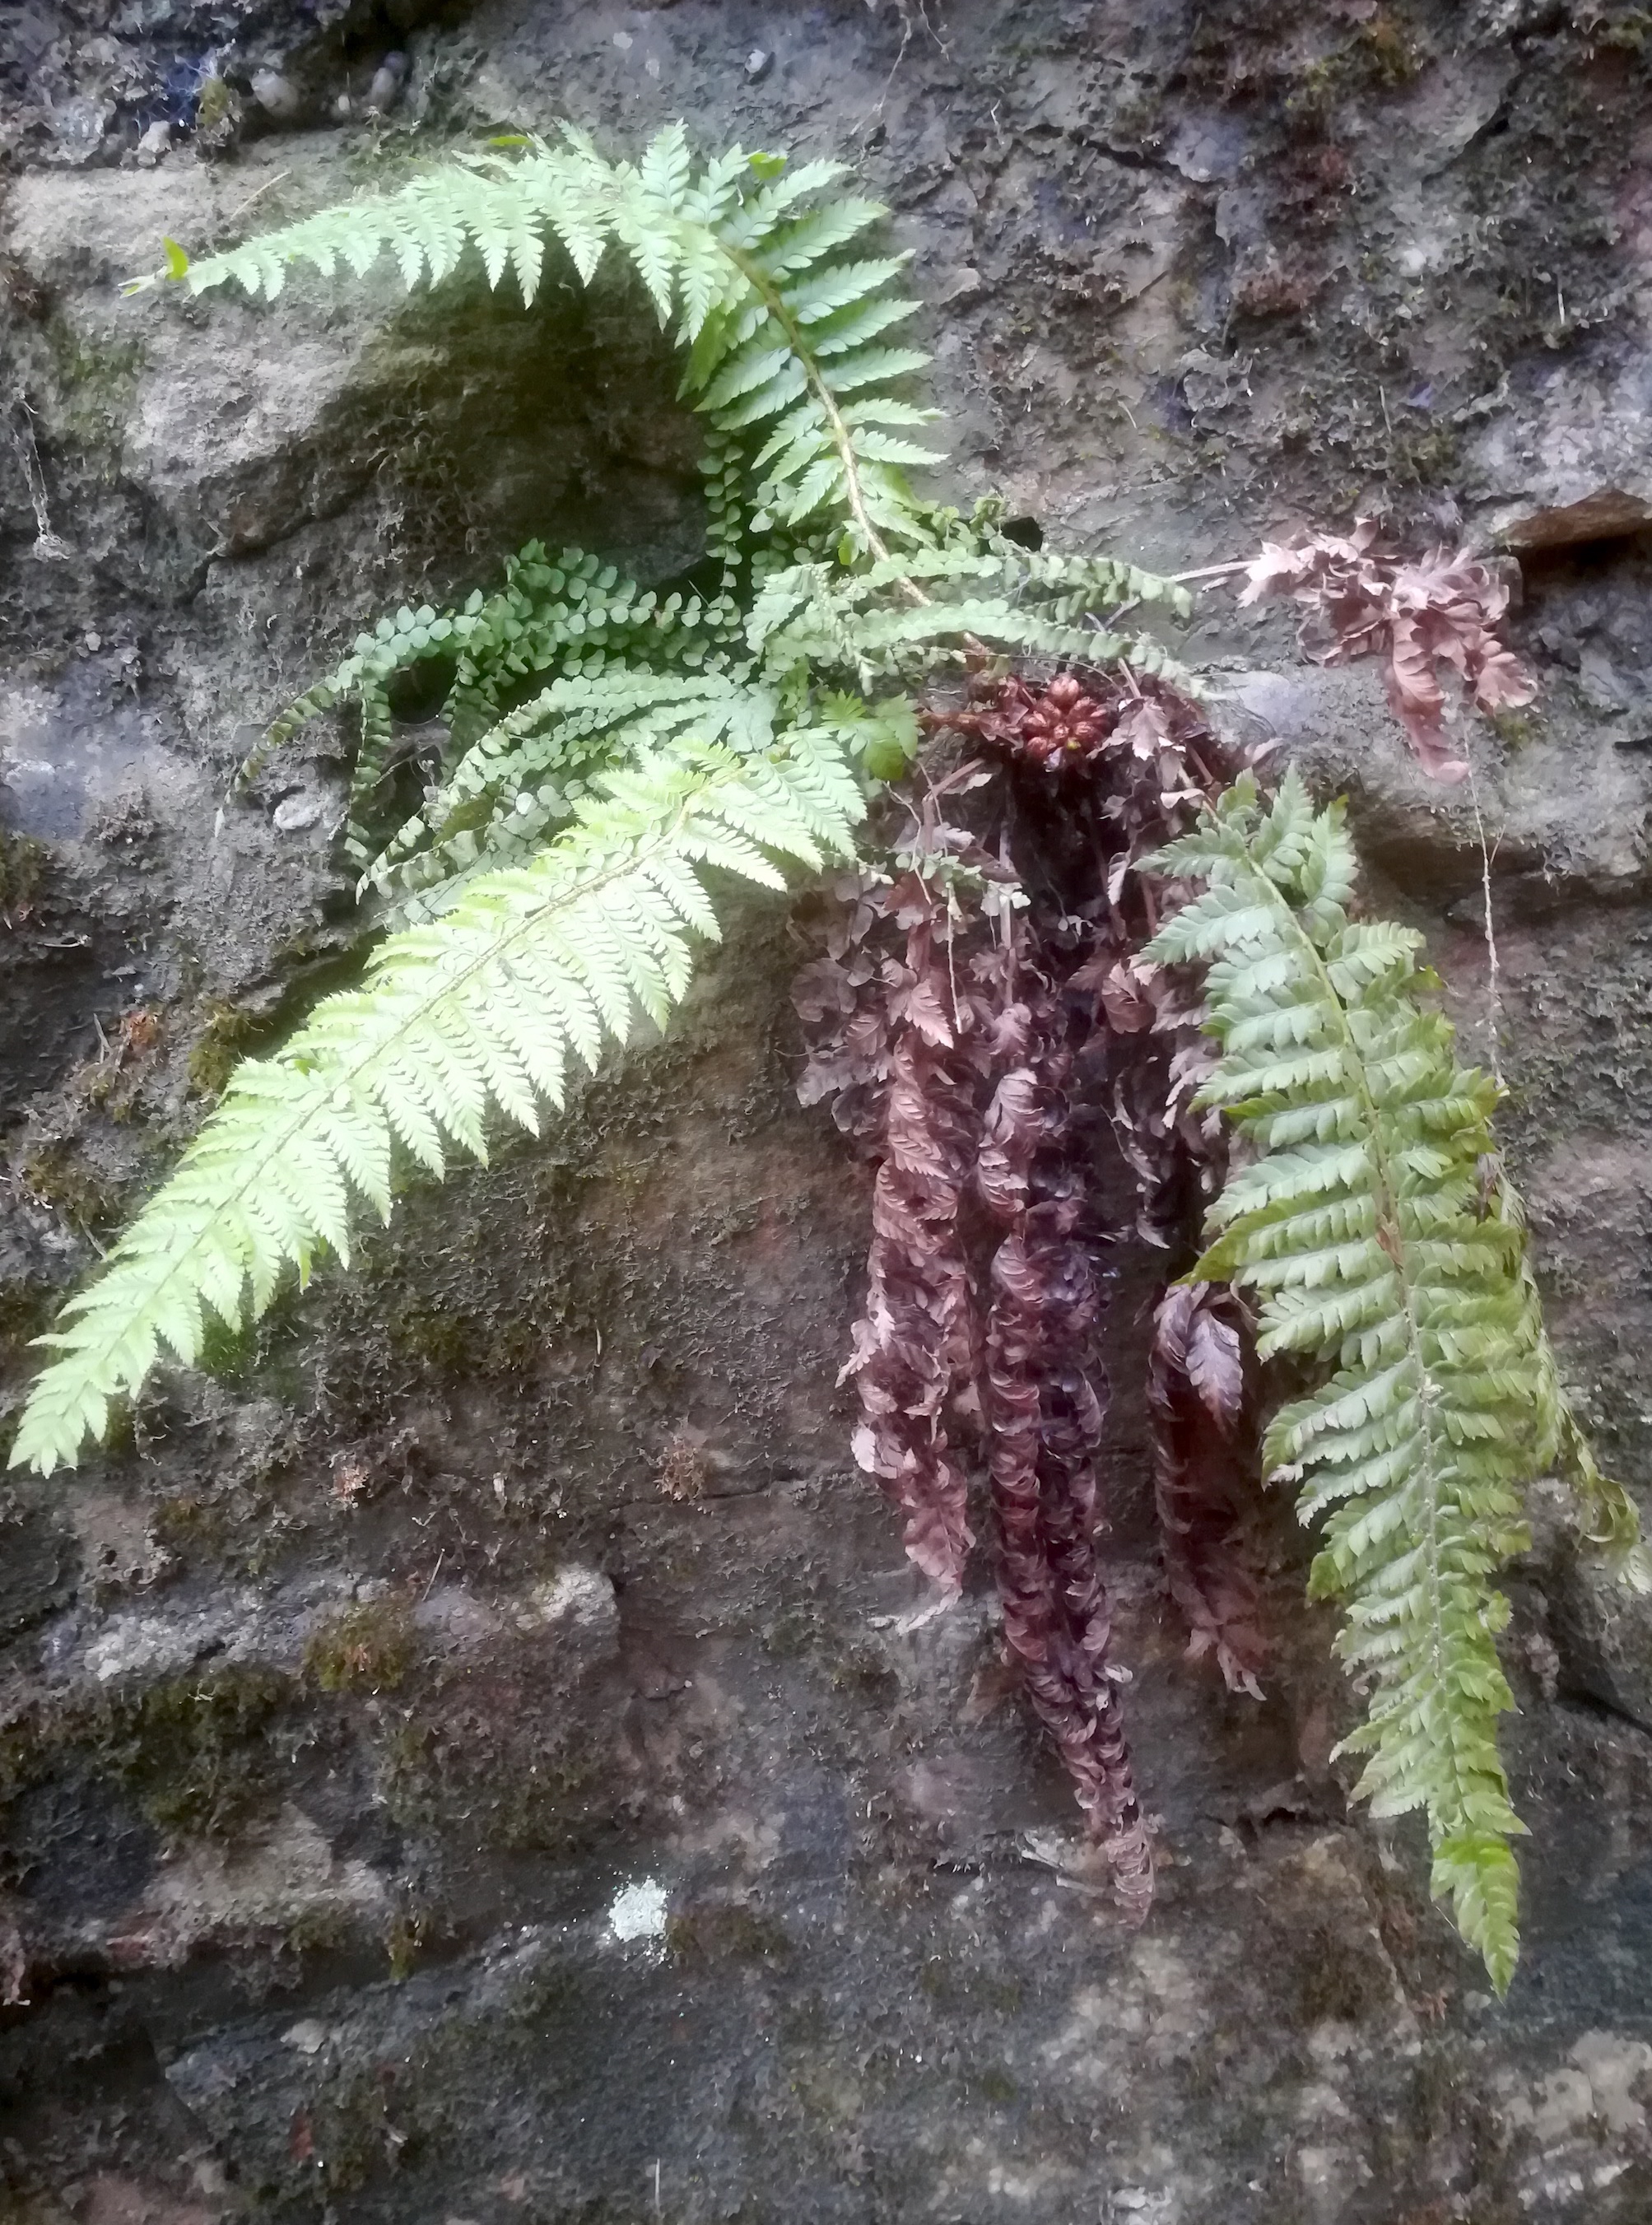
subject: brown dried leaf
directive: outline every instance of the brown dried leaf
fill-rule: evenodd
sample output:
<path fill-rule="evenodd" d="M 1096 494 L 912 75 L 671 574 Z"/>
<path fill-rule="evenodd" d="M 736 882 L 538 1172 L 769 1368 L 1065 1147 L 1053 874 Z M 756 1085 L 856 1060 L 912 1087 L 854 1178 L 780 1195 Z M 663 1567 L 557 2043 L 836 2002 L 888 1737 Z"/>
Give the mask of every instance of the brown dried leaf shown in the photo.
<path fill-rule="evenodd" d="M 1246 1387 L 1238 1303 L 1226 1287 L 1199 1283 L 1173 1285 L 1155 1310 L 1147 1385 L 1155 1455 L 1155 1494 L 1168 1587 L 1189 1625 L 1189 1658 L 1213 1654 L 1228 1688 L 1261 1696 L 1259 1675 L 1269 1648 L 1260 1628 L 1256 1586 L 1238 1548 L 1238 1509 L 1251 1479 Z"/>
<path fill-rule="evenodd" d="M 1240 601 L 1247 605 L 1271 594 L 1288 594 L 1303 606 L 1324 637 L 1310 652 L 1324 662 L 1343 662 L 1386 651 L 1385 692 L 1425 772 L 1445 783 L 1465 779 L 1469 766 L 1447 744 L 1446 701 L 1439 669 L 1448 664 L 1461 675 L 1467 700 L 1484 712 L 1529 702 L 1536 694 L 1536 678 L 1497 637 L 1495 629 L 1508 610 L 1507 586 L 1467 551 L 1437 550 L 1412 564 L 1380 542 L 1376 520 L 1363 517 L 1349 539 L 1316 534 L 1294 550 L 1269 542 L 1247 569 Z"/>
<path fill-rule="evenodd" d="M 801 968 L 793 980 L 791 993 L 794 1008 L 804 1021 L 817 1024 L 835 1014 L 848 1014 L 855 1010 L 854 986 L 843 966 L 829 955 L 817 960 Z"/>
<path fill-rule="evenodd" d="M 916 1030 L 927 1043 L 950 1049 L 955 1038 L 946 974 L 936 972 L 927 973 L 891 991 L 888 1011 L 893 1026 L 908 1025 Z"/>
<path fill-rule="evenodd" d="M 1245 1404 L 1244 1366 L 1239 1331 L 1236 1322 L 1219 1317 L 1207 1302 L 1196 1307 L 1186 1339 L 1184 1366 L 1187 1378 L 1205 1409 L 1226 1433 L 1233 1433 Z"/>
<path fill-rule="evenodd" d="M 1151 1026 L 1154 1019 L 1154 1006 L 1130 961 L 1122 960 L 1114 964 L 1100 984 L 1100 998 L 1112 1028 L 1122 1033 L 1137 1033 Z"/>

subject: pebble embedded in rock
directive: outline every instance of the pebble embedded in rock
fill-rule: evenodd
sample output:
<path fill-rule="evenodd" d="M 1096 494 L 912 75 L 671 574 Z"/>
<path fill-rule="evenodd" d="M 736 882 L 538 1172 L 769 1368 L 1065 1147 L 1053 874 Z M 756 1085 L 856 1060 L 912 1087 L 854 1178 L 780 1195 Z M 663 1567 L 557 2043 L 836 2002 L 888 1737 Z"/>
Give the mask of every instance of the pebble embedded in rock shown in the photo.
<path fill-rule="evenodd" d="M 408 71 L 408 58 L 401 53 L 393 53 L 384 57 L 374 75 L 366 97 L 365 107 L 368 113 L 381 114 L 388 112 L 399 98 Z"/>
<path fill-rule="evenodd" d="M 272 822 L 277 830 L 285 833 L 301 831 L 314 826 L 322 817 L 325 808 L 324 799 L 313 792 L 300 791 L 282 799 L 276 805 L 272 815 Z"/>
<path fill-rule="evenodd" d="M 254 98 L 268 116 L 279 122 L 291 122 L 299 116 L 302 105 L 301 95 L 294 82 L 277 69 L 263 68 L 253 72 L 250 81 Z"/>

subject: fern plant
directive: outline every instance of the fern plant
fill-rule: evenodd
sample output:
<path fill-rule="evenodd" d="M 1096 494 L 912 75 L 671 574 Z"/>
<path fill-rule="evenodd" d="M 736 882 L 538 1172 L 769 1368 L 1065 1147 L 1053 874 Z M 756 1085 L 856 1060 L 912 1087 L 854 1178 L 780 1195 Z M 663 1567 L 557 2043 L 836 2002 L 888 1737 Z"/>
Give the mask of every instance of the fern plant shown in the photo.
<path fill-rule="evenodd" d="M 1373 1687 L 1364 1786 L 1382 1810 L 1427 1810 L 1439 1886 L 1503 1986 L 1515 1956 L 1513 1817 L 1494 1734 L 1509 1693 L 1497 1659 L 1495 1571 L 1521 1544 L 1523 1480 L 1559 1459 L 1578 1483 L 1586 1533 L 1631 1562 L 1634 1510 L 1598 1473 L 1559 1391 L 1513 1196 L 1492 1155 L 1491 1084 L 1455 1067 L 1446 1024 L 1419 1006 L 1415 935 L 1347 919 L 1353 859 L 1340 824 L 1288 780 L 1270 807 L 1241 780 L 1192 836 L 1149 861 L 1136 837 L 1193 796 L 1174 767 L 1205 732 L 1156 643 L 1105 629 L 1122 605 L 1187 604 L 1181 588 L 1115 561 L 1027 550 L 1003 535 L 991 502 L 966 517 L 915 496 L 904 472 L 935 459 L 909 437 L 934 415 L 902 390 L 926 356 L 891 337 L 917 307 L 898 287 L 903 258 L 854 250 L 882 211 L 831 192 L 839 168 L 736 150 L 697 164 L 675 125 L 635 164 L 606 161 L 584 134 L 511 141 L 195 262 L 168 240 L 165 269 L 129 288 L 238 286 L 273 301 L 295 265 L 359 280 L 388 254 L 412 288 L 474 267 L 533 301 L 552 254 L 588 284 L 608 261 L 630 268 L 683 352 L 682 394 L 704 419 L 708 586 L 662 594 L 579 549 L 523 548 L 496 593 L 387 616 L 272 724 L 244 778 L 313 716 L 353 704 L 361 730 L 344 841 L 370 912 L 387 929 L 359 987 L 329 998 L 275 1055 L 244 1063 L 182 1159 L 51 1334 L 9 1456 L 45 1474 L 73 1463 L 165 1355 L 197 1361 L 211 1316 L 239 1329 L 328 1254 L 345 1261 L 361 1206 L 388 1217 L 401 1172 L 485 1155 L 499 1120 L 534 1130 L 570 1076 L 681 998 L 724 877 L 774 889 L 854 853 L 870 796 L 908 768 L 929 713 L 917 699 L 939 671 L 999 691 L 991 716 L 948 717 L 999 749 L 1038 730 L 1039 777 L 1106 780 L 1112 751 L 1130 778 L 1089 796 L 1088 872 L 1111 859 L 1086 912 L 1094 963 L 1072 976 L 1124 1045 L 1156 1008 L 1119 896 L 1125 875 L 1158 871 L 1208 883 L 1146 950 L 1162 963 L 1206 960 L 1219 1062 L 1206 1095 L 1247 1131 L 1259 1155 L 1228 1182 L 1201 1274 L 1262 1292 L 1264 1346 L 1329 1363 L 1330 1384 L 1275 1418 L 1267 1457 L 1328 1520 L 1314 1586 L 1345 1602 L 1345 1655 Z M 432 660 L 449 669 L 443 741 L 415 811 L 395 813 L 393 681 Z M 1105 1732 L 1113 1778 L 1125 1782 L 1110 1683 L 1092 1675 L 1062 1685 L 1063 1751 L 1088 1753 Z M 1130 1797 L 1091 1802 L 1126 1822 L 1135 1912 L 1145 1908 L 1152 1853 Z M 1187 1127 L 1185 1044 L 1164 1106 L 1142 1109 L 1163 1153 Z M 1067 1593 L 1094 1550 L 1074 1487 L 1060 1539 Z M 1006 674 L 1024 661 L 1114 676 L 1032 693 Z M 1038 1335 L 995 1346 L 1010 1412 Z M 1048 1525 L 1036 1462 L 1022 1475 L 1027 1523 Z M 1051 884 L 1068 966 L 1079 912 Z M 1054 787 L 1035 808 L 1059 857 Z"/>
<path fill-rule="evenodd" d="M 138 1389 L 165 1348 L 187 1365 L 200 1356 L 206 1308 L 235 1329 L 263 1313 L 288 1265 L 303 1279 L 324 1251 L 347 1258 L 351 1210 L 389 1211 L 394 1145 L 437 1175 L 454 1145 L 483 1157 L 491 1114 L 534 1127 L 541 1100 L 560 1104 L 569 1053 L 590 1065 L 642 1016 L 661 1023 L 687 983 L 693 938 L 717 933 L 703 869 L 784 886 L 776 858 L 814 866 L 851 849 L 868 780 L 904 766 L 917 736 L 907 687 L 967 648 L 1112 657 L 1157 670 L 1163 651 L 1098 631 L 1093 614 L 1116 603 L 1175 600 L 1180 592 L 1124 564 L 1030 553 L 999 534 L 991 504 L 969 521 L 915 498 L 902 466 L 935 460 L 904 435 L 934 415 L 893 390 L 927 356 L 883 338 L 917 308 L 895 285 L 905 259 L 843 253 L 883 212 L 869 200 L 825 197 L 841 168 L 733 150 L 697 168 L 680 124 L 660 134 L 638 164 L 606 162 L 583 133 L 512 142 L 195 262 L 169 240 L 166 268 L 126 291 L 171 282 L 196 295 L 231 282 L 273 301 L 294 263 L 360 277 L 388 250 L 409 288 L 446 280 L 472 257 L 495 286 L 509 274 L 531 304 L 552 243 L 589 283 L 611 249 L 630 263 L 686 352 L 682 390 L 708 421 L 704 474 L 715 593 L 656 595 L 581 551 L 522 550 L 497 595 L 387 617 L 272 725 L 244 776 L 320 710 L 353 698 L 362 723 L 345 846 L 394 926 L 359 990 L 328 1000 L 282 1052 L 238 1068 L 218 1111 L 49 1341 L 57 1355 L 34 1387 L 10 1457 L 48 1474 L 105 1429 L 111 1400 Z M 412 820 L 380 831 L 396 674 L 434 657 L 453 661 L 445 758 Z"/>
<path fill-rule="evenodd" d="M 1415 931 L 1348 916 L 1357 865 L 1339 805 L 1318 811 L 1293 773 L 1265 806 L 1248 775 L 1232 784 L 1195 833 L 1161 851 L 1155 869 L 1206 884 L 1159 931 L 1144 954 L 1162 964 L 1206 961 L 1208 1024 L 1222 1051 L 1201 1100 L 1225 1111 L 1256 1147 L 1254 1158 L 1231 1176 L 1208 1218 L 1214 1239 L 1188 1279 L 1246 1285 L 1261 1296 L 1259 1354 L 1298 1353 L 1332 1370 L 1322 1387 L 1280 1408 L 1265 1436 L 1263 1462 L 1275 1478 L 1295 1481 L 1303 1522 L 1326 1521 L 1310 1591 L 1345 1607 L 1339 1651 L 1371 1694 L 1368 1715 L 1345 1744 L 1367 1759 L 1358 1788 L 1379 1816 L 1422 1810 L 1433 1849 L 1434 1883 L 1502 1993 L 1515 1968 L 1517 1872 L 1509 1841 L 1521 1832 L 1496 1742 L 1497 1716 L 1513 1704 L 1494 1644 L 1509 1611 L 1491 1579 L 1528 1542 L 1522 1486 L 1562 1459 L 1579 1493 L 1584 1528 L 1627 1556 L 1636 1534 L 1632 1506 L 1595 1467 L 1562 1396 L 1526 1253 L 1523 1218 L 1500 1167 L 1490 1125 L 1497 1090 L 1488 1076 L 1457 1065 L 1451 1025 L 1417 998 L 1439 984 L 1419 961 Z"/>

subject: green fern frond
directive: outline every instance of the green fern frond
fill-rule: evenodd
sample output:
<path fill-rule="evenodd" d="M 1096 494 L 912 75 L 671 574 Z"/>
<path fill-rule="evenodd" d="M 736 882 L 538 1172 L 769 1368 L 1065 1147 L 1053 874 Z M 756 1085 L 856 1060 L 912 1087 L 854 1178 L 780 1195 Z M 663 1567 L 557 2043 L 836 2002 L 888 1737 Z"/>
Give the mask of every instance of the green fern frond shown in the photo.
<path fill-rule="evenodd" d="M 1560 1392 L 1516 1204 L 1484 1181 L 1495 1150 L 1489 1123 L 1497 1092 L 1487 1077 L 1456 1065 L 1452 1028 L 1416 999 L 1431 985 L 1412 931 L 1347 917 L 1356 866 L 1339 806 L 1319 812 L 1294 774 L 1265 807 L 1249 777 L 1238 782 L 1192 835 L 1149 861 L 1152 870 L 1205 883 L 1204 891 L 1167 922 L 1146 954 L 1163 964 L 1206 961 L 1209 1024 L 1222 1052 L 1202 1100 L 1224 1107 L 1256 1148 L 1211 1211 L 1212 1245 L 1193 1275 L 1247 1284 L 1261 1296 L 1259 1351 L 1301 1353 L 1332 1370 L 1322 1387 L 1277 1412 L 1263 1448 L 1269 1469 L 1297 1481 L 1303 1520 L 1325 1520 L 1310 1588 L 1345 1606 L 1340 1654 L 1371 1692 L 1367 1717 L 1344 1744 L 1366 1759 L 1358 1789 L 1380 1816 L 1423 1810 L 1434 1852 L 1434 1883 L 1503 1992 L 1516 1966 L 1517 1872 L 1509 1841 L 1520 1832 L 1496 1741 L 1497 1716 L 1513 1704 L 1494 1644 L 1509 1611 L 1492 1579 L 1526 1541 L 1522 1489 L 1568 1445 L 1598 1525 L 1628 1550 L 1634 1518 L 1624 1495 L 1599 1480 Z"/>
<path fill-rule="evenodd" d="M 99 1278 L 66 1308 L 62 1326 L 41 1341 L 58 1354 L 34 1385 L 9 1459 L 49 1474 L 106 1428 L 111 1400 L 137 1390 L 167 1348 L 186 1365 L 199 1358 L 209 1310 L 233 1330 L 265 1311 L 289 1265 L 303 1282 L 324 1252 L 348 1259 L 351 1211 L 361 1200 L 388 1218 L 396 1148 L 440 1177 L 454 1148 L 484 1160 L 491 1112 L 537 1132 L 541 1101 L 561 1105 L 571 1058 L 593 1067 L 606 1041 L 625 1042 L 640 1016 L 662 1025 L 690 979 L 693 937 L 718 934 L 702 874 L 708 866 L 775 889 L 785 885 L 776 857 L 816 867 L 850 851 L 863 797 L 830 729 L 797 726 L 763 754 L 687 742 L 598 780 L 602 796 L 580 805 L 577 826 L 523 868 L 478 878 L 438 924 L 394 935 L 376 951 L 362 988 L 327 998 L 276 1057 L 244 1062 L 174 1174 L 114 1248 Z"/>
<path fill-rule="evenodd" d="M 749 672 L 652 675 L 644 670 L 621 669 L 595 675 L 560 678 L 484 734 L 368 868 L 365 878 L 383 894 L 411 894 L 441 884 L 440 903 L 415 904 L 409 917 L 449 908 L 460 882 L 479 870 L 522 861 L 541 845 L 548 832 L 572 816 L 598 776 L 680 738 L 752 753 L 772 745 L 777 706 L 772 692 L 752 681 Z"/>
<path fill-rule="evenodd" d="M 607 162 L 583 132 L 452 162 L 390 193 L 365 197 L 190 265 L 170 261 L 163 276 L 199 292 L 228 282 L 270 295 L 294 263 L 364 273 L 389 251 L 409 286 L 440 282 L 474 249 L 491 285 L 513 271 L 527 300 L 540 280 L 528 239 L 556 238 L 587 281 L 611 247 L 629 259 L 687 351 L 681 387 L 706 417 L 708 548 L 720 575 L 711 599 L 648 594 L 577 552 L 523 551 L 500 595 L 472 598 L 461 612 L 401 612 L 275 720 L 248 772 L 314 713 L 352 696 L 361 707 L 362 741 L 345 834 L 345 853 L 365 876 L 419 852 L 426 862 L 397 885 L 486 869 L 493 852 L 510 861 L 558 822 L 567 799 L 560 790 L 511 815 L 472 809 L 462 824 L 438 832 L 455 771 L 490 735 L 512 742 L 524 694 L 606 669 L 718 670 L 733 660 L 739 626 L 771 672 L 824 662 L 864 691 L 972 653 L 977 644 L 1096 662 L 1122 656 L 1148 671 L 1165 669 L 1158 645 L 1095 631 L 1095 612 L 1123 602 L 1187 601 L 1170 584 L 1104 560 L 1030 554 L 997 533 L 991 514 L 967 528 L 914 500 L 904 470 L 935 459 L 907 436 L 934 415 L 895 390 L 927 357 L 884 337 L 917 306 L 895 290 L 906 258 L 844 254 L 883 212 L 870 200 L 819 201 L 840 168 L 734 152 L 697 168 L 680 124 L 660 134 L 637 165 Z M 441 655 L 457 662 L 446 707 L 452 741 L 436 782 L 440 801 L 386 845 L 383 825 L 393 748 L 388 682 L 410 662 Z"/>
<path fill-rule="evenodd" d="M 578 681 L 611 669 L 629 672 L 714 670 L 726 662 L 738 613 L 733 603 L 714 612 L 693 596 L 658 596 L 585 551 L 566 547 L 553 558 L 535 542 L 508 561 L 505 588 L 490 598 L 477 592 L 459 611 L 402 610 L 358 638 L 350 655 L 278 716 L 234 776 L 231 790 L 244 787 L 305 722 L 341 702 L 356 701 L 361 728 L 342 846 L 364 881 L 380 881 L 386 853 L 382 827 L 394 738 L 388 688 L 390 681 L 423 660 L 453 657 L 456 672 L 441 708 L 451 739 L 438 791 L 445 795 L 479 750 L 484 758 L 518 732 L 523 713 L 506 713 L 505 699 L 548 671 Z M 402 833 L 423 827 L 423 812 Z"/>
<path fill-rule="evenodd" d="M 605 161 L 586 134 L 564 125 L 559 144 L 529 137 L 516 150 L 459 156 L 390 193 L 364 196 L 194 262 L 180 255 L 128 286 L 129 293 L 176 282 L 195 295 L 231 282 L 273 301 L 295 263 L 332 277 L 343 267 L 361 278 L 389 253 L 408 288 L 445 282 L 473 250 L 491 288 L 512 274 L 526 304 L 539 290 L 546 238 L 556 239 L 587 285 L 613 246 L 638 274 L 660 316 L 688 349 L 682 388 L 724 439 L 788 415 L 783 474 L 763 488 L 782 522 L 794 527 L 841 497 L 864 548 L 881 550 L 883 533 L 920 541 L 924 536 L 901 467 L 937 460 L 934 453 L 874 428 L 904 418 L 890 387 L 929 360 L 922 350 L 873 344 L 916 306 L 891 291 L 907 257 L 844 258 L 839 250 L 884 212 L 865 200 L 805 206 L 842 174 L 832 162 L 784 168 L 780 157 L 732 153 L 696 171 L 680 123 L 660 133 L 637 165 Z M 839 397 L 860 397 L 852 418 Z"/>

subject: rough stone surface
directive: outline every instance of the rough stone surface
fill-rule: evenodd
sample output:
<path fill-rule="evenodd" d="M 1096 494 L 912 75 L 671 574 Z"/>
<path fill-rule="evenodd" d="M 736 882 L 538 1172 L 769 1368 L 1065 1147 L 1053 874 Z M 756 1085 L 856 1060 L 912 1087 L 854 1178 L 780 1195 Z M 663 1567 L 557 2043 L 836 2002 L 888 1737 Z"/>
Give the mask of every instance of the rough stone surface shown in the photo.
<path fill-rule="evenodd" d="M 1232 1699 L 1186 1664 L 1151 1556 L 1130 1325 L 1120 1325 L 1111 1487 L 1134 1734 L 1167 1861 L 1151 1924 L 1127 1933 L 1086 1869 L 1063 1784 L 997 1679 L 989 1592 L 927 1621 L 886 1513 L 851 1467 L 836 1366 L 865 1243 L 866 1195 L 825 1123 L 795 1107 L 784 915 L 752 905 L 664 1045 L 623 1058 L 546 1142 L 425 1195 L 218 1374 L 167 1379 L 117 1449 L 51 1487 L 11 1480 L 0 1550 L 0 2214 L 35 2225 L 212 2225 L 235 2217 L 472 2225 L 936 2219 L 938 2225 L 1640 2225 L 1652 2212 L 1652 1620 L 1576 1563 L 1543 1499 L 1508 1640 L 1529 1945 L 1508 2005 L 1495 2005 L 1423 1892 L 1415 1836 L 1351 1812 L 1332 1746 L 1351 1706 L 1301 1594 L 1305 1547 L 1275 1509 L 1268 1700 Z M 225 1070 L 351 963 L 356 930 L 332 854 L 348 738 L 319 726 L 212 830 L 225 777 L 256 726 L 382 605 L 472 584 L 529 533 L 586 539 L 666 580 L 695 558 L 694 450 L 661 347 L 622 289 L 521 314 L 470 292 L 436 306 L 296 285 L 277 313 L 115 295 L 168 232 L 193 248 L 369 182 L 447 140 L 569 115 L 625 144 L 680 112 L 699 138 L 845 155 L 887 200 L 925 298 L 959 491 L 998 487 L 1052 537 L 1184 569 L 1374 506 L 1418 541 L 1503 530 L 1529 552 L 1517 633 L 1545 675 L 1541 701 L 1478 745 L 1497 900 L 1510 1155 L 1533 1204 L 1554 1326 L 1605 1455 L 1633 1487 L 1652 1485 L 1652 563 L 1631 508 L 1533 527 L 1581 502 L 1648 499 L 1648 30 L 1642 10 L 1534 0 L 929 0 L 924 4 L 381 0 L 23 0 L 0 18 L 0 1330 L 14 1407 L 33 1334 L 199 1118 Z M 1219 587 L 1187 643 L 1225 714 L 1348 792 L 1377 897 L 1425 928 L 1471 1044 L 1487 1027 L 1473 805 L 1415 773 L 1365 671 L 1304 668 L 1278 614 L 1237 613 Z"/>

